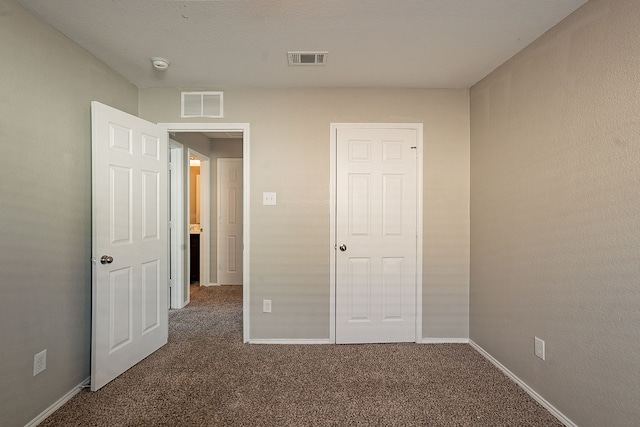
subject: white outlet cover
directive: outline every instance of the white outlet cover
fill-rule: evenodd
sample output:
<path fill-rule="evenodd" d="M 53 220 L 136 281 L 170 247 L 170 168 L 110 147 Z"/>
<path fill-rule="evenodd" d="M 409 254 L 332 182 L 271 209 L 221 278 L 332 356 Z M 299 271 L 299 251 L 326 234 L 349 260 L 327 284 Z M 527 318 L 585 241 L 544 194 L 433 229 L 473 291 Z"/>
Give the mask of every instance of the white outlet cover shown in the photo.
<path fill-rule="evenodd" d="M 535 355 L 543 360 L 547 360 L 545 358 L 545 341 L 537 337 L 535 337 L 534 348 Z"/>
<path fill-rule="evenodd" d="M 34 358 L 33 369 L 33 376 L 34 376 L 46 370 L 46 355 L 47 351 L 46 349 L 33 356 L 35 357 Z"/>
<path fill-rule="evenodd" d="M 276 193 L 274 192 L 263 192 L 263 205 L 276 205 Z"/>
<path fill-rule="evenodd" d="M 265 299 L 263 301 L 263 312 L 268 313 L 272 312 L 271 311 L 272 306 L 271 304 L 271 300 Z"/>

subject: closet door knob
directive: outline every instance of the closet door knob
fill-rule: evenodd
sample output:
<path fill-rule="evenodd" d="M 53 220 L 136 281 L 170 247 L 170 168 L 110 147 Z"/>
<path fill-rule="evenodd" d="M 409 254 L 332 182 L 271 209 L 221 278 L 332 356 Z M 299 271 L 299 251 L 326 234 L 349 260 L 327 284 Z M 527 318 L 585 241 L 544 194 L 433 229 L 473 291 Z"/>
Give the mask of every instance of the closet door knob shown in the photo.
<path fill-rule="evenodd" d="M 113 257 L 107 255 L 103 255 L 100 259 L 101 264 L 109 264 L 113 262 Z"/>
<path fill-rule="evenodd" d="M 340 250 L 344 252 L 345 251 L 347 250 L 347 246 L 344 244 L 342 244 L 339 248 Z"/>

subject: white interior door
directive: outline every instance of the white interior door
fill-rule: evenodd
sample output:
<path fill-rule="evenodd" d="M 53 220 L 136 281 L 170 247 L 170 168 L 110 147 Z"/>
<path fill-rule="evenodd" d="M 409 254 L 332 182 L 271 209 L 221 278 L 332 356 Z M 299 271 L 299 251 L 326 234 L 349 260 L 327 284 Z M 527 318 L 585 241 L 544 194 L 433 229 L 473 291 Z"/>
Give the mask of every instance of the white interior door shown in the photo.
<path fill-rule="evenodd" d="M 243 240 L 243 183 L 242 158 L 219 158 L 217 162 L 218 178 L 218 250 L 218 285 L 241 285 L 243 281 L 243 250 L 242 246 Z"/>
<path fill-rule="evenodd" d="M 412 342 L 416 340 L 417 202 L 417 132 L 412 129 L 338 128 L 336 143 L 336 242 L 338 247 L 336 253 L 336 343 Z"/>
<path fill-rule="evenodd" d="M 92 346 L 91 391 L 97 390 L 156 350 L 167 342 L 168 330 L 168 159 L 167 134 L 156 125 L 97 102 L 92 102 L 92 210 L 93 222 L 92 261 Z"/>
<path fill-rule="evenodd" d="M 170 270 L 170 306 L 174 309 L 179 309 L 184 307 L 189 301 L 189 283 L 185 276 L 184 260 L 185 252 L 185 233 L 184 210 L 185 206 L 184 187 L 184 165 L 183 161 L 184 149 L 183 145 L 176 141 L 169 139 L 170 164 L 169 171 L 169 199 L 170 225 L 169 239 L 170 255 L 169 260 Z"/>

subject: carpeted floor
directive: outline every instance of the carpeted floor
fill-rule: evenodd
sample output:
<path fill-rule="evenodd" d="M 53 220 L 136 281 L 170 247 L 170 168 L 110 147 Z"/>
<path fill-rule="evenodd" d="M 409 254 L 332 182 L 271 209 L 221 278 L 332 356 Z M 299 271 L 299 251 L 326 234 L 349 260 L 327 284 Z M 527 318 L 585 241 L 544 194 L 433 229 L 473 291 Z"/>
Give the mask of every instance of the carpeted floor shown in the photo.
<path fill-rule="evenodd" d="M 170 312 L 168 344 L 97 392 L 82 391 L 40 425 L 45 426 L 562 426 L 559 422 L 515 384 L 467 344 L 424 345 L 412 344 L 333 345 L 251 345 L 242 343 L 242 287 L 222 287 L 196 288 L 189 307 Z"/>

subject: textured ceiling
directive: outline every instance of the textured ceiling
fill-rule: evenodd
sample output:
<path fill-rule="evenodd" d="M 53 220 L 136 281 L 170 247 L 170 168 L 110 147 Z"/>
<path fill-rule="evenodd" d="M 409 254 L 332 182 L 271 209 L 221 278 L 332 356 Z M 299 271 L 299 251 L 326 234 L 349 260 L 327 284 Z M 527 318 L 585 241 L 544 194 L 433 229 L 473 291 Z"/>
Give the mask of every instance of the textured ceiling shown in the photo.
<path fill-rule="evenodd" d="M 585 0 L 235 0 L 197 1 L 134 0 L 18 0 L 140 88 L 149 87 L 350 87 L 465 88 L 471 86 L 587 1 Z M 319 67 L 288 67 L 287 50 L 329 50 L 327 65 Z M 160 72 L 153 69 L 149 59 L 155 56 L 165 57 L 172 63 L 167 71 Z"/>

